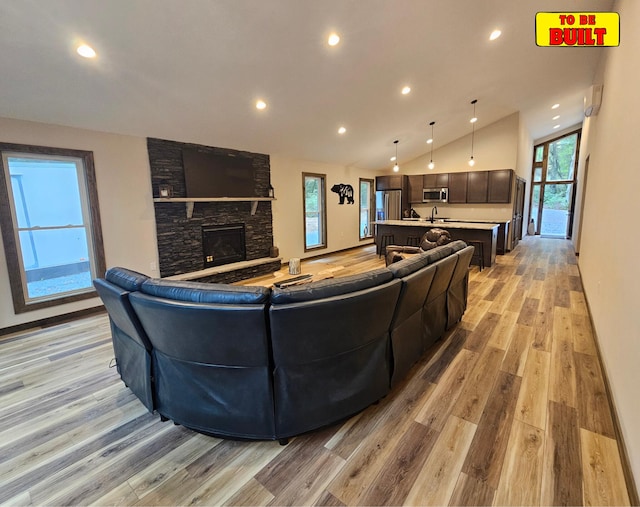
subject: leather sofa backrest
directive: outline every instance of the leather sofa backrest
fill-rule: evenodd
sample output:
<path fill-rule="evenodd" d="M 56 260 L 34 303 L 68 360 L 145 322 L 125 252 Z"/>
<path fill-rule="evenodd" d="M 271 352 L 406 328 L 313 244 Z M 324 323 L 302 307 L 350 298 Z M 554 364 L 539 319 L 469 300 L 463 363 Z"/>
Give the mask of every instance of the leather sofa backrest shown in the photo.
<path fill-rule="evenodd" d="M 451 282 L 452 276 L 458 259 L 456 255 L 451 255 L 446 258 L 444 258 L 436 264 L 436 273 L 433 279 L 426 301 L 427 304 L 443 294 L 445 294 Z"/>
<path fill-rule="evenodd" d="M 106 280 L 124 289 L 131 292 L 139 290 L 142 284 L 150 278 L 143 274 L 126 268 L 118 267 L 112 267 L 106 271 L 105 276 Z"/>
<path fill-rule="evenodd" d="M 146 334 L 141 326 L 138 318 L 130 304 L 129 297 L 130 292 L 138 290 L 144 281 L 149 280 L 145 275 L 122 268 L 117 267 L 109 269 L 106 273 L 105 279 L 96 279 L 93 283 L 106 309 L 113 324 L 132 339 L 147 350 L 151 350 L 151 345 Z"/>
<path fill-rule="evenodd" d="M 392 280 L 372 287 L 323 298 L 281 304 L 276 297 L 269 310 L 274 367 L 274 390 L 276 413 L 276 430 L 279 435 L 287 437 L 317 428 L 356 413 L 388 393 L 389 389 L 389 328 L 401 286 L 400 280 Z"/>
<path fill-rule="evenodd" d="M 474 250 L 474 246 L 469 246 L 455 253 L 458 257 L 458 261 L 453 272 L 447 295 L 447 329 L 449 329 L 461 319 L 467 307 L 468 281 L 468 272 L 470 263 Z"/>
<path fill-rule="evenodd" d="M 270 301 L 274 304 L 283 304 L 316 300 L 332 297 L 355 292 L 380 285 L 389 281 L 393 278 L 391 272 L 385 268 L 381 268 L 373 271 L 333 279 L 329 279 L 283 288 L 273 288 Z"/>
<path fill-rule="evenodd" d="M 434 263 L 441 259 L 451 255 L 467 246 L 465 241 L 457 240 L 445 245 L 439 246 L 427 251 L 421 251 L 402 260 L 391 264 L 387 268 L 392 272 L 395 278 L 401 278 L 419 270 L 423 267 Z"/>
<path fill-rule="evenodd" d="M 154 348 L 166 355 L 184 361 L 191 361 L 232 366 L 256 366 L 269 364 L 269 352 L 266 321 L 266 303 L 249 304 L 245 303 L 233 304 L 195 303 L 154 296 L 140 292 L 131 294 L 130 298 L 133 306 Z"/>
<path fill-rule="evenodd" d="M 269 301 L 270 292 L 269 288 L 257 286 L 236 286 L 225 284 L 166 280 L 158 279 L 148 279 L 141 286 L 141 292 L 150 295 L 179 301 L 199 303 L 238 304 L 262 304 Z"/>
<path fill-rule="evenodd" d="M 410 274 L 402 278 L 402 286 L 393 321 L 392 327 L 396 327 L 398 324 L 417 311 L 422 309 L 425 302 L 434 277 L 436 273 L 437 265 L 431 264 L 418 271 Z"/>

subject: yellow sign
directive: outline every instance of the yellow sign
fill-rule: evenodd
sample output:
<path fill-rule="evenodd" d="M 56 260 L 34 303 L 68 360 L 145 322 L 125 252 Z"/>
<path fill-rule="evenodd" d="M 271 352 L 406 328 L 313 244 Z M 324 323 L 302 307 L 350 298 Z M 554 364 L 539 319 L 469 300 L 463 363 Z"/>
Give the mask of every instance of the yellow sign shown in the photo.
<path fill-rule="evenodd" d="M 541 46 L 567 46 L 594 47 L 619 46 L 620 37 L 619 14 L 610 12 L 537 12 L 536 17 L 536 45 Z"/>

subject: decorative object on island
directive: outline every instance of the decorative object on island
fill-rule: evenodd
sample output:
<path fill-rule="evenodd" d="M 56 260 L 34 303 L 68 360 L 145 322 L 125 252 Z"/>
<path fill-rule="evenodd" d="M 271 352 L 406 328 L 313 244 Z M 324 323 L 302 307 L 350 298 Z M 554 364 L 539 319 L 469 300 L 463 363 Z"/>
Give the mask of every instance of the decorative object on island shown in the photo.
<path fill-rule="evenodd" d="M 395 163 L 393 169 L 394 172 L 398 172 L 399 170 L 399 168 L 397 156 L 397 149 L 399 141 L 400 140 L 395 140 L 394 143 L 396 148 L 395 149 L 395 159 L 394 157 Z"/>
<path fill-rule="evenodd" d="M 173 188 L 171 185 L 163 184 L 159 186 L 159 197 L 164 198 L 169 198 L 173 197 Z"/>
<path fill-rule="evenodd" d="M 433 131 L 434 133 L 434 127 L 435 121 L 431 121 L 433 122 L 430 122 L 431 130 L 431 136 L 430 140 L 431 142 L 431 146 L 430 163 L 428 164 L 428 168 L 429 170 L 433 170 L 435 166 L 434 162 L 433 161 L 433 152 L 434 136 Z"/>
<path fill-rule="evenodd" d="M 475 99 L 470 102 L 473 106 L 473 117 L 469 120 L 472 124 L 471 150 L 471 156 L 468 162 L 469 166 L 474 166 L 475 162 L 473 154 L 474 143 L 475 123 L 477 122 L 476 111 L 476 107 L 477 99 Z"/>
<path fill-rule="evenodd" d="M 346 198 L 348 204 L 354 204 L 354 192 L 353 187 L 349 184 L 344 184 L 340 183 L 332 186 L 331 191 L 339 195 L 339 203 L 340 205 L 344 204 L 345 198 Z"/>

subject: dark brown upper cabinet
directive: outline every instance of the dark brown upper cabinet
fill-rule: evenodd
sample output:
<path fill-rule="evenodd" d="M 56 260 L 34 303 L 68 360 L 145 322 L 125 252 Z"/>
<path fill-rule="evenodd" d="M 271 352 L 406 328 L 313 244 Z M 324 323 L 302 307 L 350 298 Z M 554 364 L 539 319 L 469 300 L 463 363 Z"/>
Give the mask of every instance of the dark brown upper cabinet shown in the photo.
<path fill-rule="evenodd" d="M 423 196 L 423 175 L 409 175 L 408 178 L 409 191 L 409 195 L 410 203 L 421 203 Z"/>
<path fill-rule="evenodd" d="M 509 169 L 505 169 L 501 170 L 489 171 L 488 197 L 487 200 L 488 203 L 510 203 L 511 201 L 512 180 L 513 176 L 513 170 Z"/>
<path fill-rule="evenodd" d="M 467 189 L 468 181 L 467 177 L 469 173 L 465 172 L 461 172 L 459 173 L 449 173 L 448 182 L 449 193 L 448 198 L 448 203 L 467 203 Z"/>
<path fill-rule="evenodd" d="M 435 173 L 423 174 L 423 188 L 444 188 L 448 187 L 449 183 L 449 173 L 441 173 L 433 174 Z"/>
<path fill-rule="evenodd" d="M 403 189 L 403 175 L 397 174 L 395 175 L 380 176 L 376 177 L 376 190 L 394 190 Z"/>
<path fill-rule="evenodd" d="M 486 203 L 487 201 L 489 176 L 489 171 L 475 171 L 468 173 L 467 192 L 467 203 Z"/>

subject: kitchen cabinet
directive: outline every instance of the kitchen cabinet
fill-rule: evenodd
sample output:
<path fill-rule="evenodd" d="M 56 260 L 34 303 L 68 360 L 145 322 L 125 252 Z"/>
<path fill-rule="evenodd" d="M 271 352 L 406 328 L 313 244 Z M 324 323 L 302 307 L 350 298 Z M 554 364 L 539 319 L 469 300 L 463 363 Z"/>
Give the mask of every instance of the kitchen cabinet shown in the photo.
<path fill-rule="evenodd" d="M 423 175 L 408 175 L 409 197 L 409 203 L 422 203 L 423 193 Z"/>
<path fill-rule="evenodd" d="M 383 190 L 394 190 L 403 189 L 403 175 L 398 174 L 394 175 L 380 176 L 376 177 L 376 191 Z"/>
<path fill-rule="evenodd" d="M 448 182 L 449 193 L 448 196 L 448 202 L 453 204 L 458 203 L 467 203 L 468 172 L 461 172 L 459 173 L 449 173 Z"/>
<path fill-rule="evenodd" d="M 489 176 L 489 171 L 474 171 L 468 173 L 466 203 L 486 203 L 487 199 Z"/>
<path fill-rule="evenodd" d="M 428 174 L 424 174 L 422 183 L 424 188 L 444 188 L 448 187 L 449 183 L 449 173 L 430 173 Z"/>
<path fill-rule="evenodd" d="M 488 191 L 487 202 L 490 203 L 511 203 L 511 195 L 513 170 L 509 169 L 505 169 L 503 170 L 499 170 L 489 171 Z"/>

